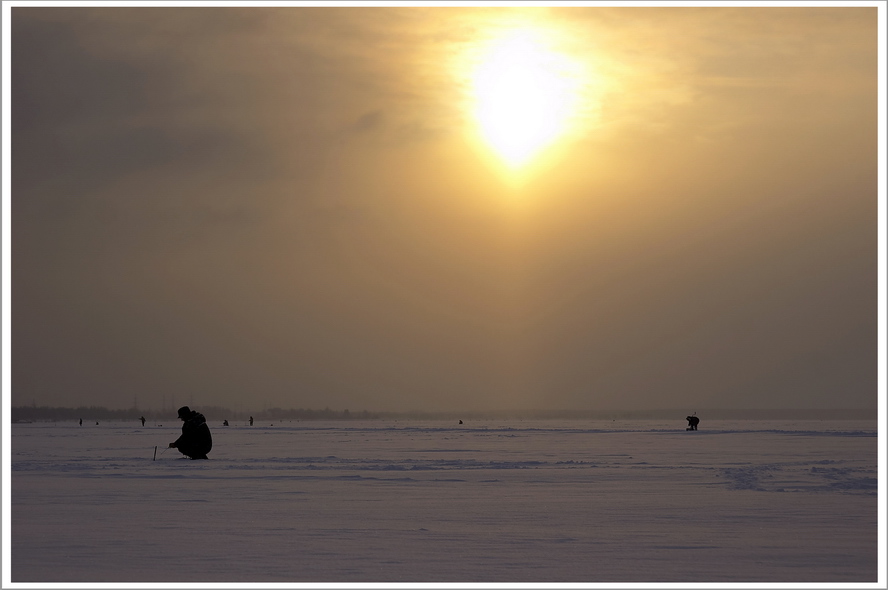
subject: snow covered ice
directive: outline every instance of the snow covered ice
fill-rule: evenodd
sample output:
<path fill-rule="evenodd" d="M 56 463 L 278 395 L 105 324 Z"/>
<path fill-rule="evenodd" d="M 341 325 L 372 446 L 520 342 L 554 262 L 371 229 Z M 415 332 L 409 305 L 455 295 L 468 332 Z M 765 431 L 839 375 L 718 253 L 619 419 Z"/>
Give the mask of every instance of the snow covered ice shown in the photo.
<path fill-rule="evenodd" d="M 161 426 L 135 423 L 37 423 L 12 425 L 11 502 L 11 582 L 877 582 L 877 426 L 872 421 L 702 421 L 698 432 L 686 432 L 684 421 L 604 421 L 506 420 L 481 422 L 382 420 L 329 422 L 232 423 L 210 420 L 215 444 L 208 461 L 193 461 L 166 447 L 181 430 L 175 416 Z"/>

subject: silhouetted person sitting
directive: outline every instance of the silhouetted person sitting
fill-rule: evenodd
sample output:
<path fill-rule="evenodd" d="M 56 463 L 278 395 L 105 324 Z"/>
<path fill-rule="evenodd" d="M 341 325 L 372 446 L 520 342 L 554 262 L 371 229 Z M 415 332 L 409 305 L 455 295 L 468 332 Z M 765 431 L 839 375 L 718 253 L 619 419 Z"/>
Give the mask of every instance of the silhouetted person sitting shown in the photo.
<path fill-rule="evenodd" d="M 169 448 L 176 448 L 183 454 L 193 459 L 207 459 L 207 453 L 212 449 L 212 437 L 204 416 L 198 412 L 190 410 L 189 406 L 184 406 L 178 410 L 178 417 L 183 420 L 182 435 L 174 442 L 169 444 Z"/>
<path fill-rule="evenodd" d="M 695 415 L 691 416 L 687 416 L 689 426 L 686 430 L 690 431 L 691 430 L 697 430 L 697 426 L 700 422 L 699 418 Z"/>

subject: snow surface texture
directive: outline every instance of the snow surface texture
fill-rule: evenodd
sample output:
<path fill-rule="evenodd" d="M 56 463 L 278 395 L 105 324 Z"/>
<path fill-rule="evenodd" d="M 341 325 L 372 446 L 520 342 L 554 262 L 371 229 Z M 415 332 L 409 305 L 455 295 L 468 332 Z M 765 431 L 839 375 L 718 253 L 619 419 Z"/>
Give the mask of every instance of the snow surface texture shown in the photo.
<path fill-rule="evenodd" d="M 877 582 L 877 429 L 874 422 L 707 421 L 704 416 L 698 432 L 686 432 L 684 421 L 494 421 L 475 423 L 385 421 L 246 423 L 210 423 L 215 442 L 208 461 L 192 461 L 165 447 L 180 434 L 175 417 L 161 425 L 36 423 L 12 426 L 12 582 Z"/>

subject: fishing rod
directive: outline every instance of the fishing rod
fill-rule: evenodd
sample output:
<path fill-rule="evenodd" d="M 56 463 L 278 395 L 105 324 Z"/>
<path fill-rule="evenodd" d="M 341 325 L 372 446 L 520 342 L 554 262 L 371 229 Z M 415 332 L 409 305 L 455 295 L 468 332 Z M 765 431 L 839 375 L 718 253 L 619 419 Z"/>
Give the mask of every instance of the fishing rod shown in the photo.
<path fill-rule="evenodd" d="M 154 455 L 153 460 L 156 461 L 157 453 L 157 446 L 155 446 L 154 449 Z M 172 447 L 166 447 L 161 451 L 161 455 L 167 450 Z"/>

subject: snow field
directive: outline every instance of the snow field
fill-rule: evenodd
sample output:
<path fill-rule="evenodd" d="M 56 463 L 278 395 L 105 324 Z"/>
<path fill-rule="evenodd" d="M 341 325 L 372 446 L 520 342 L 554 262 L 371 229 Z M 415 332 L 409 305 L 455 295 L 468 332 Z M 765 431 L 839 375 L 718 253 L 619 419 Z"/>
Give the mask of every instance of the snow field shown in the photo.
<path fill-rule="evenodd" d="M 494 421 L 461 425 L 442 421 L 290 422 L 223 425 L 210 421 L 215 443 L 209 461 L 191 461 L 165 446 L 179 435 L 175 419 L 163 425 L 41 423 L 12 425 L 12 582 L 875 582 L 877 577 L 877 443 L 875 422 L 703 421 L 698 432 L 685 432 L 683 421 Z"/>

